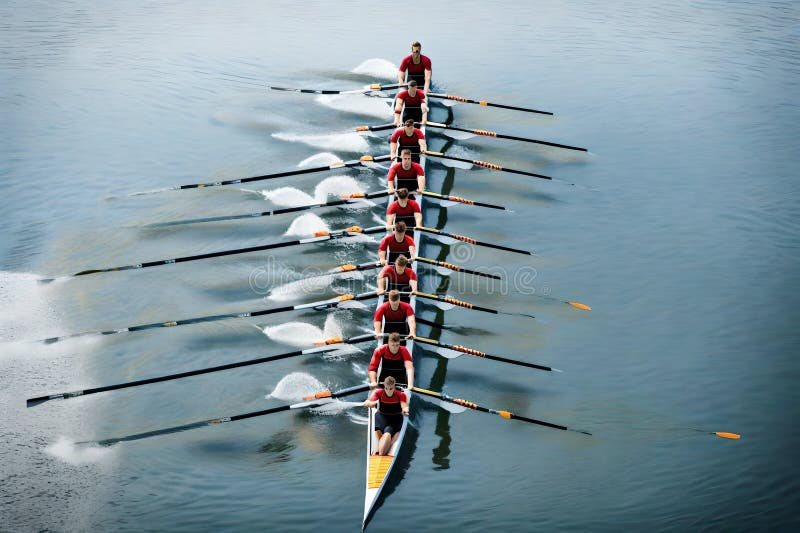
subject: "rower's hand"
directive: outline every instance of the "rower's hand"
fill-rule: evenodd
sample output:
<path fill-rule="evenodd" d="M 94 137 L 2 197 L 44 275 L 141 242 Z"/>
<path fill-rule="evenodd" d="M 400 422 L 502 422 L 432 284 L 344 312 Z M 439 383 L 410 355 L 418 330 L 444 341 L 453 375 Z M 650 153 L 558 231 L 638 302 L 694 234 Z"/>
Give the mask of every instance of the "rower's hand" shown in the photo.
<path fill-rule="evenodd" d="M 409 409 L 403 409 L 402 412 L 403 415 L 405 416 L 409 416 Z"/>
<path fill-rule="evenodd" d="M 382 295 L 386 292 L 385 289 L 378 289 L 375 291 L 378 296 Z"/>
<path fill-rule="evenodd" d="M 416 336 L 415 334 L 410 334 L 406 336 L 405 340 L 409 341 L 411 340 L 415 340 Z"/>
<path fill-rule="evenodd" d="M 373 389 L 377 388 L 378 384 L 377 382 L 370 382 L 370 388 Z"/>

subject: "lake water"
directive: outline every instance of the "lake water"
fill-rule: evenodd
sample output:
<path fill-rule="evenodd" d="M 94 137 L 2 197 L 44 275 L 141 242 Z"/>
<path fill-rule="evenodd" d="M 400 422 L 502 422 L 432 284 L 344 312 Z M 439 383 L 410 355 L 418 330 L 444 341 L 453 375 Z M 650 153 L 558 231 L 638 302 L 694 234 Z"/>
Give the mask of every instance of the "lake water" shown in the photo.
<path fill-rule="evenodd" d="M 456 326 L 433 334 L 447 342 L 562 369 L 557 375 L 465 356 L 445 362 L 430 351 L 416 352 L 417 383 L 490 407 L 589 431 L 592 436 L 550 429 L 473 411 L 454 414 L 415 400 L 413 423 L 397 473 L 370 527 L 441 531 L 791 530 L 798 526 L 798 347 L 800 216 L 797 171 L 800 160 L 800 6 L 796 3 L 694 2 L 665 5 L 587 1 L 500 5 L 471 2 L 426 4 L 422 21 L 389 2 L 62 3 L 10 1 L 0 6 L 0 119 L 6 132 L 0 148 L 0 339 L 0 406 L 0 531 L 266 531 L 358 530 L 363 507 L 364 411 L 358 408 L 323 414 L 296 411 L 101 448 L 73 444 L 282 405 L 311 390 L 361 384 L 370 349 L 331 357 L 310 356 L 26 408 L 25 398 L 157 376 L 294 350 L 291 342 L 369 329 L 371 308 L 326 313 L 309 311 L 43 344 L 27 342 L 55 335 L 310 302 L 333 297 L 337 290 L 370 291 L 373 277 L 289 290 L 281 299 L 265 299 L 265 288 L 343 263 L 373 260 L 375 243 L 323 244 L 39 284 L 37 278 L 300 238 L 315 224 L 372 226 L 381 209 L 321 210 L 286 235 L 295 215 L 157 228 L 143 226 L 160 221 L 275 210 L 281 186 L 295 200 L 349 187 L 378 190 L 382 173 L 366 169 L 130 197 L 128 193 L 284 171 L 328 151 L 345 160 L 386 153 L 385 137 L 350 134 L 357 125 L 385 123 L 392 115 L 381 99 L 334 98 L 266 91 L 266 85 L 353 90 L 373 81 L 388 83 L 412 40 L 421 40 L 441 92 L 556 112 L 555 118 L 459 103 L 454 125 L 589 147 L 589 154 L 481 137 L 449 143 L 446 153 L 553 176 L 554 182 L 476 168 L 429 167 L 429 188 L 510 207 L 513 213 L 462 206 L 428 210 L 425 223 L 483 240 L 537 252 L 533 257 L 465 245 L 453 246 L 447 260 L 504 275 L 502 284 L 454 274 L 446 293 L 483 306 L 538 318 L 419 307 L 420 316 Z M 587 303 L 593 311 L 582 311 L 538 295 Z M 434 291 L 443 278 L 426 270 L 423 287 Z M 713 431 L 740 432 L 742 440 L 718 439 Z M 423 237 L 426 255 L 445 250 Z M 449 139 L 434 132 L 429 142 L 439 148 Z"/>

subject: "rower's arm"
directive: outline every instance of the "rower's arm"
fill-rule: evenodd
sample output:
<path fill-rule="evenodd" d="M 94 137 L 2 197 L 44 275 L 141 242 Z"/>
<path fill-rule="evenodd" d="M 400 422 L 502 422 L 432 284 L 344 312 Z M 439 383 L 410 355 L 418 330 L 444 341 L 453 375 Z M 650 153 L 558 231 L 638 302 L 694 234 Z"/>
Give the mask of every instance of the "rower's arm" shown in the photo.
<path fill-rule="evenodd" d="M 422 219 L 422 214 L 418 212 L 417 211 L 414 215 L 416 227 L 421 227 L 423 226 Z"/>
<path fill-rule="evenodd" d="M 427 146 L 426 139 L 419 139 L 419 146 L 422 153 L 426 152 L 427 150 Z"/>
<path fill-rule="evenodd" d="M 409 361 L 405 361 L 405 367 L 407 379 L 407 388 L 412 389 L 414 385 L 414 367 L 413 362 Z"/>
<path fill-rule="evenodd" d="M 414 292 L 418 291 L 418 280 L 414 279 L 416 280 L 410 280 L 409 283 L 410 286 L 412 291 Z"/>
<path fill-rule="evenodd" d="M 391 230 L 393 227 L 395 222 L 396 216 L 394 213 L 387 213 L 386 218 L 386 222 L 387 230 Z"/>
<path fill-rule="evenodd" d="M 390 142 L 390 162 L 393 163 L 395 162 L 397 155 L 397 149 L 398 143 L 396 142 Z"/>
<path fill-rule="evenodd" d="M 370 386 L 374 388 L 375 387 L 377 386 L 377 372 L 375 371 L 369 371 L 369 376 Z"/>
<path fill-rule="evenodd" d="M 398 84 L 402 84 L 401 85 L 405 83 L 405 79 L 406 71 L 404 70 L 399 70 L 398 73 Z"/>
<path fill-rule="evenodd" d="M 403 415 L 408 416 L 409 414 L 409 409 L 408 402 L 401 401 L 401 410 Z M 409 385 L 409 388 L 411 388 L 411 385 Z"/>
<path fill-rule="evenodd" d="M 425 126 L 427 122 L 428 112 L 428 110 L 427 101 L 425 101 L 421 103 L 422 116 L 422 120 L 421 122 L 422 126 Z"/>
<path fill-rule="evenodd" d="M 374 408 L 376 407 L 378 402 L 376 401 L 365 400 L 363 404 L 366 407 Z"/>
<path fill-rule="evenodd" d="M 384 276 L 379 276 L 377 279 L 377 294 L 380 295 L 385 293 L 385 289 L 386 279 Z"/>
<path fill-rule="evenodd" d="M 425 71 L 425 75 L 424 90 L 426 95 L 429 94 L 430 90 L 430 83 L 432 74 L 432 70 L 430 69 L 426 69 Z"/>
<path fill-rule="evenodd" d="M 394 124 L 397 127 L 399 127 L 401 119 L 402 108 L 404 103 L 402 99 L 397 99 L 395 107 Z"/>
<path fill-rule="evenodd" d="M 426 179 L 424 174 L 417 177 L 418 189 L 418 191 L 421 192 L 425 190 Z"/>
<path fill-rule="evenodd" d="M 380 263 L 385 266 L 387 263 L 387 252 L 384 250 L 379 250 L 378 254 Z"/>
<path fill-rule="evenodd" d="M 409 261 L 414 262 L 412 261 L 416 260 L 416 249 L 414 246 L 410 246 L 409 248 L 409 252 L 410 258 L 409 256 Z"/>
<path fill-rule="evenodd" d="M 407 317 L 407 321 L 409 328 L 409 335 L 413 337 L 417 336 L 416 335 L 416 324 L 415 317 L 412 315 Z"/>
<path fill-rule="evenodd" d="M 378 337 L 382 337 L 382 321 L 374 321 L 373 324 L 374 328 L 374 332 L 377 338 Z"/>

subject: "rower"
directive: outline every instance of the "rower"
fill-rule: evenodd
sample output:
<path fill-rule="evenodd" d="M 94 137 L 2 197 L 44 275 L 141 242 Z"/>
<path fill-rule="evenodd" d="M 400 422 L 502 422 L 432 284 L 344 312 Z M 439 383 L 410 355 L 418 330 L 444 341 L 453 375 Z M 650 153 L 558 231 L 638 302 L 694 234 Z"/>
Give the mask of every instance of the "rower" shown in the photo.
<path fill-rule="evenodd" d="M 412 194 L 415 192 L 421 193 L 425 188 L 425 175 L 423 167 L 419 164 L 412 161 L 411 149 L 403 148 L 400 152 L 401 158 L 401 162 L 393 164 L 390 168 L 387 175 L 387 179 L 389 190 L 389 194 L 394 194 L 397 189 L 406 188 Z M 413 195 L 409 197 L 413 200 Z"/>
<path fill-rule="evenodd" d="M 377 409 L 375 416 L 375 432 L 378 443 L 377 451 L 372 454 L 387 456 L 399 437 L 404 422 L 403 417 L 409 415 L 408 399 L 404 392 L 396 389 L 396 380 L 389 375 L 383 382 L 383 388 L 374 390 L 365 402 L 364 406 Z"/>
<path fill-rule="evenodd" d="M 388 300 L 379 306 L 375 311 L 373 325 L 376 338 L 383 338 L 383 333 L 392 333 L 396 332 L 402 336 L 413 337 L 416 335 L 416 324 L 413 307 L 411 305 L 400 300 L 400 292 L 396 290 L 391 290 L 388 295 Z"/>
<path fill-rule="evenodd" d="M 393 233 L 383 238 L 379 245 L 378 254 L 381 265 L 385 266 L 388 264 L 394 263 L 401 254 L 406 256 L 410 261 L 414 261 L 416 257 L 416 246 L 414 240 L 410 236 L 406 235 L 406 224 L 399 220 L 394 226 Z"/>
<path fill-rule="evenodd" d="M 401 345 L 401 338 L 399 333 L 394 332 L 388 335 L 388 344 L 381 345 L 374 350 L 368 369 L 368 373 L 371 387 L 376 388 L 379 381 L 384 382 L 390 376 L 395 379 L 398 384 L 411 389 L 414 385 L 414 367 L 411 354 L 407 348 Z"/>
<path fill-rule="evenodd" d="M 416 273 L 408 266 L 409 262 L 405 255 L 400 255 L 394 263 L 383 268 L 379 274 L 377 280 L 377 294 L 382 295 L 388 290 L 397 290 L 403 292 L 418 291 L 418 282 Z"/>
<path fill-rule="evenodd" d="M 431 60 L 426 56 L 421 54 L 421 43 L 416 41 L 411 44 L 411 54 L 407 56 L 401 61 L 398 73 L 398 84 L 404 84 L 406 80 L 406 71 L 408 71 L 408 78 L 417 82 L 417 84 L 422 86 L 427 95 L 430 91 L 430 85 L 432 70 Z"/>
<path fill-rule="evenodd" d="M 409 198 L 409 191 L 405 188 L 401 188 L 396 191 L 397 199 L 388 206 L 386 216 L 386 221 L 387 229 L 392 229 L 395 223 L 399 221 L 403 221 L 408 229 L 423 225 L 421 210 L 419 204 L 414 200 Z M 413 234 L 409 234 L 413 239 Z"/>
<path fill-rule="evenodd" d="M 412 80 L 408 82 L 408 89 L 399 92 L 396 98 L 394 124 L 399 127 L 401 123 L 401 115 L 402 117 L 402 123 L 410 118 L 424 126 L 427 121 L 428 108 L 425 93 L 417 88 L 417 82 Z"/>
<path fill-rule="evenodd" d="M 401 161 L 397 158 L 398 152 L 398 145 L 401 150 L 407 148 L 411 150 L 412 158 L 413 162 L 420 163 L 420 153 L 427 151 L 427 146 L 424 133 L 419 129 L 414 127 L 414 119 L 409 119 L 404 122 L 403 127 L 397 129 L 392 135 L 390 139 L 390 162 Z"/>

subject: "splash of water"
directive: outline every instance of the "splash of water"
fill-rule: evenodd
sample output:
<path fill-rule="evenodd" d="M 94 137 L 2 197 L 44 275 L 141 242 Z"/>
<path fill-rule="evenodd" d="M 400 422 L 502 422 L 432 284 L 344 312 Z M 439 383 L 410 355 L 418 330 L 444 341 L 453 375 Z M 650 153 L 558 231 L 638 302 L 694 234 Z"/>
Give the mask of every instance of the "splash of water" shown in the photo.
<path fill-rule="evenodd" d="M 112 448 L 93 446 L 79 446 L 73 441 L 62 435 L 57 441 L 44 449 L 44 452 L 59 460 L 72 465 L 78 465 L 90 463 L 98 463 L 108 458 L 113 452 Z"/>
<path fill-rule="evenodd" d="M 323 134 L 304 134 L 284 132 L 272 133 L 272 137 L 281 140 L 288 142 L 299 142 L 314 147 L 325 149 L 338 149 L 344 152 L 359 153 L 366 153 L 369 149 L 369 145 L 362 135 L 355 132 Z"/>
<path fill-rule="evenodd" d="M 341 94 L 339 95 L 318 95 L 315 99 L 321 105 L 340 111 L 353 114 L 366 115 L 387 121 L 393 117 L 393 111 L 390 106 L 391 100 L 380 98 L 366 98 L 362 95 Z"/>
<path fill-rule="evenodd" d="M 272 398 L 290 402 L 298 402 L 302 400 L 303 396 L 312 394 L 326 389 L 325 385 L 314 377 L 309 374 L 300 372 L 294 372 L 282 378 L 276 386 L 272 393 L 266 396 L 267 399 Z"/>
<path fill-rule="evenodd" d="M 398 70 L 399 67 L 386 59 L 378 58 L 372 58 L 366 60 L 353 69 L 352 72 L 356 74 L 361 74 L 371 76 L 378 78 L 391 79 L 396 79 Z"/>
<path fill-rule="evenodd" d="M 329 195 L 338 196 L 346 194 L 350 194 L 363 191 L 363 186 L 352 177 L 345 175 L 328 177 L 322 181 L 315 187 L 314 196 L 316 202 L 321 203 L 326 202 Z"/>
<path fill-rule="evenodd" d="M 309 168 L 327 165 L 343 160 L 341 158 L 334 154 L 327 152 L 322 152 L 309 157 L 301 161 L 297 166 L 300 168 Z"/>
<path fill-rule="evenodd" d="M 295 219 L 285 233 L 285 236 L 302 236 L 304 237 L 311 236 L 318 232 L 326 231 L 330 231 L 330 229 L 324 221 L 317 215 L 312 213 L 308 213 L 300 216 Z"/>
<path fill-rule="evenodd" d="M 263 197 L 278 206 L 293 207 L 312 204 L 315 203 L 314 198 L 304 192 L 292 187 L 281 187 L 273 190 L 265 190 L 261 191 Z"/>

